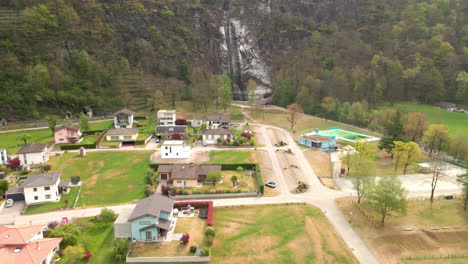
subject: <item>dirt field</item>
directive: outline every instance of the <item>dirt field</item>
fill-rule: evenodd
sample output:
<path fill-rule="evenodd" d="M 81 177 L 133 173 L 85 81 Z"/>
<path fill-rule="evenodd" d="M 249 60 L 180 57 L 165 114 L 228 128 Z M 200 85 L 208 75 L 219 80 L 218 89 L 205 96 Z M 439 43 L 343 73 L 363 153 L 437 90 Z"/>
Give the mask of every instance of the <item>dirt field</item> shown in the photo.
<path fill-rule="evenodd" d="M 263 134 L 262 135 L 261 131 L 258 126 L 252 125 L 251 128 L 254 132 L 255 130 L 255 136 L 257 144 L 257 146 L 265 146 L 266 143 L 265 142 Z"/>
<path fill-rule="evenodd" d="M 270 139 L 272 145 L 280 144 L 278 143 L 281 141 L 285 142 L 285 139 L 281 131 L 280 131 L 276 129 L 268 128 L 267 131 L 267 133 Z"/>
<path fill-rule="evenodd" d="M 288 153 L 284 151 L 278 151 L 277 150 L 276 155 L 278 159 L 287 183 L 288 184 L 288 188 L 290 191 L 294 191 L 296 189 L 298 181 L 305 181 L 305 179 L 301 169 L 294 166 L 298 166 L 298 164 L 295 155 L 293 154 Z"/>
<path fill-rule="evenodd" d="M 197 164 L 204 163 L 210 161 L 209 151 L 193 151 L 190 158 L 186 159 L 163 159 L 161 158 L 161 154 L 160 152 L 156 152 L 151 155 L 150 160 L 151 163 L 193 163 Z"/>
<path fill-rule="evenodd" d="M 323 184 L 327 187 L 333 189 L 339 189 L 331 175 L 332 165 L 333 165 L 330 160 L 330 154 L 326 152 L 312 149 L 308 148 L 304 148 L 303 151 L 309 163 Z"/>
<path fill-rule="evenodd" d="M 320 209 L 307 205 L 269 205 L 267 206 L 247 206 L 215 208 L 214 215 L 214 226 L 216 230 L 216 237 L 212 252 L 212 258 L 210 263 L 248 264 L 255 263 L 358 263 L 350 250 L 337 234 Z"/>
<path fill-rule="evenodd" d="M 264 182 L 272 181 L 276 182 L 276 179 L 273 173 L 272 167 L 272 163 L 269 156 L 267 151 L 259 151 L 260 165 L 260 167 L 262 175 Z M 265 187 L 264 197 L 265 196 L 275 196 L 279 194 L 279 193 L 278 189 L 274 189 L 267 187 Z"/>
<path fill-rule="evenodd" d="M 427 255 L 468 254 L 468 229 L 462 228 L 468 224 L 468 218 L 463 216 L 460 200 L 438 200 L 434 202 L 433 209 L 430 208 L 429 201 L 409 201 L 408 206 L 408 212 L 406 216 L 395 218 L 391 218 L 386 222 L 385 227 L 374 227 L 349 199 L 341 199 L 337 201 L 339 207 L 351 223 L 354 229 L 359 233 L 371 250 L 375 253 L 382 263 L 407 263 L 401 260 L 402 257 Z M 405 228 L 412 228 L 414 231 L 404 231 Z M 432 227 L 436 227 L 440 230 L 431 230 Z M 449 229 L 443 229 L 443 227 L 449 227 Z"/>

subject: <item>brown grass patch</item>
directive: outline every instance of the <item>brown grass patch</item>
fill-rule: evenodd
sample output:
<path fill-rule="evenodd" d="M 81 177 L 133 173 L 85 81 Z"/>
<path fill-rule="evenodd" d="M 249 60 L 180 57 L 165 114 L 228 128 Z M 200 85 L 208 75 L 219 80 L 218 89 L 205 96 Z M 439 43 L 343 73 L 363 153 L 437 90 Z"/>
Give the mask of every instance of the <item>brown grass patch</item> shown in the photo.
<path fill-rule="evenodd" d="M 92 187 L 96 184 L 99 177 L 99 175 L 94 175 L 84 181 L 85 187 L 86 185 L 89 189 L 89 187 Z"/>

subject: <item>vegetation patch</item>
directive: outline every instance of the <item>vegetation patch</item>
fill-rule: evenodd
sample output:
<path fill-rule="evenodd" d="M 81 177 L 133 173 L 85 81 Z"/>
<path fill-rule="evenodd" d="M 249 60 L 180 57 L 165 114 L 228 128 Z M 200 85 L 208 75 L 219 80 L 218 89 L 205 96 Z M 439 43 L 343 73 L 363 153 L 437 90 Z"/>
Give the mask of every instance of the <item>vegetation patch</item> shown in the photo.
<path fill-rule="evenodd" d="M 222 150 L 220 151 L 211 151 L 210 154 L 210 159 L 209 164 L 228 164 L 251 163 L 256 163 L 258 162 L 257 153 L 256 151 L 252 151 L 246 150 L 247 151 L 237 150 Z"/>
<path fill-rule="evenodd" d="M 75 200 L 79 192 L 80 187 L 71 187 L 69 193 L 67 194 L 61 195 L 61 198 L 59 202 L 53 202 L 41 204 L 31 205 L 27 206 L 27 208 L 25 212 L 25 214 L 30 214 L 41 213 L 55 210 L 72 208 L 75 202 Z"/>
<path fill-rule="evenodd" d="M 62 180 L 69 180 L 73 176 L 79 176 L 83 182 L 83 188 L 77 206 L 100 206 L 114 204 L 131 202 L 145 197 L 144 193 L 144 189 L 146 182 L 146 178 L 149 167 L 149 158 L 151 152 L 140 151 L 124 152 L 112 152 L 88 152 L 86 157 L 81 157 L 75 153 L 66 153 L 59 157 L 52 157 L 49 163 L 52 167 L 51 171 L 58 171 L 62 172 Z"/>

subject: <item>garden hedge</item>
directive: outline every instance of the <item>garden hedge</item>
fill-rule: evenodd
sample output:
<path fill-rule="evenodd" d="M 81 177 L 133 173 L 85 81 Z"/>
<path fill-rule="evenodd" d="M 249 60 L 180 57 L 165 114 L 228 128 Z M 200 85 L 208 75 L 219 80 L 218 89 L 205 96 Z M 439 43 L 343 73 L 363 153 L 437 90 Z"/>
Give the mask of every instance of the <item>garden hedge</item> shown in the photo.
<path fill-rule="evenodd" d="M 93 135 L 97 133 L 103 132 L 105 129 L 101 129 L 99 130 L 95 130 L 83 131 L 82 134 L 91 135 Z"/>
<path fill-rule="evenodd" d="M 182 202 L 178 202 L 174 203 L 174 208 L 180 209 L 181 208 L 188 205 L 192 206 L 196 209 L 203 208 L 208 208 L 207 223 L 208 226 L 212 226 L 214 221 L 213 201 L 184 201 Z"/>
<path fill-rule="evenodd" d="M 149 118 L 146 116 L 134 116 L 134 120 L 139 120 L 137 121 L 142 120 L 146 120 Z"/>
<path fill-rule="evenodd" d="M 79 148 L 83 147 L 87 149 L 91 149 L 96 148 L 96 143 L 91 143 L 93 144 L 79 144 L 61 145 L 60 148 L 62 150 L 72 150 L 81 149 Z"/>

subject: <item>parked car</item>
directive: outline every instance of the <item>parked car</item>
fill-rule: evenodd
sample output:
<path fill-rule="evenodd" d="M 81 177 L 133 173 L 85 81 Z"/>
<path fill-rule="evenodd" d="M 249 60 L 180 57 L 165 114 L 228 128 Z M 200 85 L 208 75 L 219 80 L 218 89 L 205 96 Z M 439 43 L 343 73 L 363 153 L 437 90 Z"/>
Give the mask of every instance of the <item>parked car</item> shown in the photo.
<path fill-rule="evenodd" d="M 443 197 L 447 200 L 451 200 L 454 199 L 453 195 L 446 195 Z"/>
<path fill-rule="evenodd" d="M 272 188 L 276 188 L 276 186 L 277 186 L 275 182 L 269 181 L 271 182 L 267 182 L 265 185 L 268 187 Z"/>
<path fill-rule="evenodd" d="M 199 217 L 202 218 L 207 218 L 208 214 L 208 209 L 206 208 L 201 208 L 199 212 Z"/>
<path fill-rule="evenodd" d="M 7 199 L 5 203 L 5 207 L 7 207 L 8 208 L 13 206 L 14 202 L 12 199 Z"/>
<path fill-rule="evenodd" d="M 60 224 L 60 226 L 62 226 L 66 224 L 68 224 L 68 222 L 69 222 L 67 217 L 62 217 Z"/>

